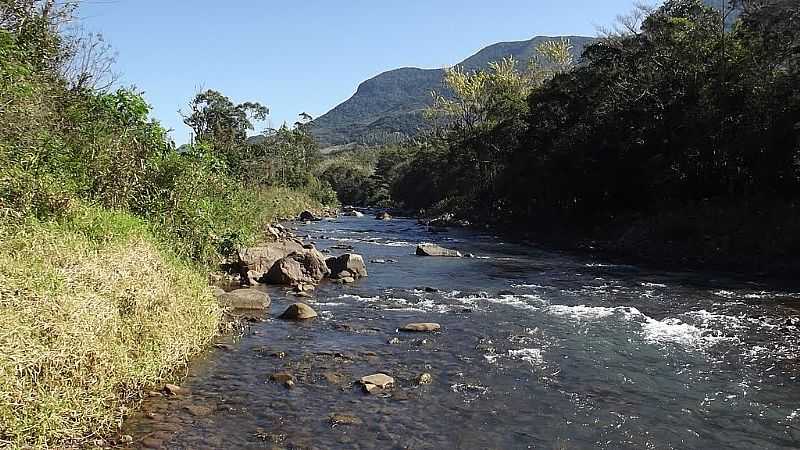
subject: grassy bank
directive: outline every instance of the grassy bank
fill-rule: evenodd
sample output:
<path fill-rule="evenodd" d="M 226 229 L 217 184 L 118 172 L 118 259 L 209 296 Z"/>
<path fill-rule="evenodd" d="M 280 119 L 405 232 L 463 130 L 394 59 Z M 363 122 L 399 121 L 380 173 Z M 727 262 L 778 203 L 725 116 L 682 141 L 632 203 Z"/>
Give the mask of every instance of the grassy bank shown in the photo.
<path fill-rule="evenodd" d="M 0 446 L 35 447 L 91 446 L 94 440 L 111 434 L 120 424 L 127 408 L 133 406 L 143 391 L 157 386 L 208 344 L 219 329 L 221 312 L 207 285 L 207 267 L 177 254 L 173 233 L 158 234 L 163 224 L 138 218 L 128 213 L 77 203 L 56 220 L 30 219 L 0 226 L 0 404 Z M 251 192 L 249 215 L 234 217 L 246 239 L 256 239 L 260 225 L 281 217 L 292 216 L 302 209 L 319 205 L 303 193 L 278 188 Z"/>
<path fill-rule="evenodd" d="M 316 145 L 303 127 L 285 128 L 257 147 L 246 139 L 254 129 L 253 119 L 263 119 L 267 109 L 251 101 L 237 105 L 219 92 L 205 91 L 193 99 L 185 123 L 194 129 L 194 143 L 176 148 L 165 128 L 153 118 L 147 100 L 134 88 L 110 88 L 110 49 L 96 35 L 71 34 L 76 3 L 41 0 L 0 0 L 0 232 L 0 447 L 29 448 L 93 447 L 117 427 L 144 389 L 156 387 L 208 344 L 220 328 L 221 312 L 207 285 L 207 273 L 238 248 L 257 242 L 266 224 L 335 199 L 329 186 L 315 177 Z M 87 56 L 85 49 L 101 50 Z"/>
<path fill-rule="evenodd" d="M 179 259 L 154 237 L 145 223 L 127 214 L 82 206 L 71 211 L 59 222 L 30 221 L 0 230 L 0 372 L 0 435 L 5 443 L 14 446 L 47 446 L 72 444 L 103 436 L 119 424 L 125 410 L 144 387 L 153 386 L 205 346 L 217 331 L 220 313 L 202 272 Z"/>

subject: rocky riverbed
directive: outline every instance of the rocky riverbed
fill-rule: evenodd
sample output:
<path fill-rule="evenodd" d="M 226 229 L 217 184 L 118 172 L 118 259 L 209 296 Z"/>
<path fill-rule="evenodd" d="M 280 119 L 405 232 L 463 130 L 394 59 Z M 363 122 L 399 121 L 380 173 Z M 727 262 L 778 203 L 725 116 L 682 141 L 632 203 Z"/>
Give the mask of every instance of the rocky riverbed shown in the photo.
<path fill-rule="evenodd" d="M 496 237 L 459 229 L 435 233 L 411 220 L 350 214 L 346 217 L 300 224 L 296 234 L 309 237 L 298 248 L 323 254 L 328 266 L 349 267 L 351 255 L 360 255 L 368 276 L 316 277 L 303 258 L 291 258 L 299 264 L 300 282 L 279 286 L 257 283 L 284 255 L 258 266 L 248 262 L 249 297 L 258 306 L 268 296 L 270 306 L 247 313 L 248 324 L 241 338 L 228 337 L 192 364 L 182 385 L 150 394 L 141 411 L 126 421 L 122 434 L 132 448 L 200 449 L 205 448 L 403 448 L 426 449 L 459 448 L 795 448 L 800 441 L 800 392 L 796 388 L 800 350 L 800 288 L 704 273 L 655 272 L 506 243 Z M 312 308 L 317 317 L 296 320 L 280 319 L 288 307 L 299 303 Z M 420 242 L 430 242 L 470 258 L 428 247 L 418 252 Z"/>

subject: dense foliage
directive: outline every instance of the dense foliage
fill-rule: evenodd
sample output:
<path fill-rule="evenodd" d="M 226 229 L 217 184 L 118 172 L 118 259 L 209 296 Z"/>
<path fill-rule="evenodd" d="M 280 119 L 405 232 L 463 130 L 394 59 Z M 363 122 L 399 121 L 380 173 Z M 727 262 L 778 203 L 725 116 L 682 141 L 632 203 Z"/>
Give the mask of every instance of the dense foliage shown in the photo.
<path fill-rule="evenodd" d="M 279 157 L 247 142 L 247 132 L 253 129 L 253 121 L 264 117 L 268 109 L 254 102 L 236 105 L 216 90 L 198 93 L 185 120 L 196 132 L 196 143 L 176 151 L 159 122 L 149 118 L 150 107 L 138 92 L 123 87 L 114 91 L 91 89 L 85 81 L 75 84 L 65 77 L 64 67 L 72 67 L 73 49 L 83 47 L 59 30 L 69 20 L 74 5 L 40 1 L 35 2 L 4 0 L 0 5 L 3 26 L 0 30 L 0 124 L 0 208 L 1 215 L 21 221 L 30 216 L 45 219 L 61 214 L 75 201 L 85 201 L 105 207 L 130 211 L 150 221 L 157 233 L 172 242 L 179 254 L 202 263 L 217 261 L 220 252 L 253 239 L 275 206 L 264 190 L 278 186 L 308 190 L 319 201 L 332 201 L 331 190 L 307 173 L 316 160 L 309 156 L 317 149 L 302 128 L 279 130 L 269 141 L 281 151 Z M 256 174 L 258 165 L 274 165 L 280 160 L 282 177 L 261 177 Z M 81 81 L 103 75 L 90 73 L 76 75 Z M 303 160 L 287 162 L 291 156 Z"/>
<path fill-rule="evenodd" d="M 0 327 L 0 447 L 33 448 L 109 447 L 103 438 L 117 429 L 128 407 L 147 389 L 155 388 L 197 352 L 207 346 L 220 327 L 221 311 L 208 286 L 207 272 L 237 248 L 262 236 L 264 224 L 334 200 L 332 189 L 313 176 L 316 148 L 303 127 L 283 128 L 269 139 L 269 148 L 280 148 L 280 155 L 248 142 L 247 135 L 267 109 L 251 101 L 238 105 L 217 91 L 202 92 L 193 100 L 185 121 L 196 131 L 196 142 L 176 150 L 163 127 L 150 117 L 150 108 L 140 93 L 130 88 L 110 89 L 109 54 L 97 34 L 65 34 L 78 2 L 72 1 L 36 0 L 0 0 Z M 259 166 L 279 165 L 281 176 L 262 177 Z"/>
<path fill-rule="evenodd" d="M 579 65 L 554 64 L 513 71 L 505 60 L 479 72 L 451 71 L 445 80 L 456 97 L 439 102 L 432 112 L 448 117 L 441 131 L 408 151 L 409 161 L 397 164 L 388 178 L 394 181 L 389 188 L 396 203 L 409 209 L 452 212 L 470 219 L 525 230 L 555 230 L 631 241 L 629 245 L 673 243 L 683 251 L 740 256 L 786 256 L 799 249 L 796 202 L 800 189 L 800 6 L 795 0 L 736 1 L 737 20 L 696 0 L 670 0 L 634 25 L 629 19 L 619 31 L 586 47 Z M 547 47 L 538 52 L 547 58 Z"/>

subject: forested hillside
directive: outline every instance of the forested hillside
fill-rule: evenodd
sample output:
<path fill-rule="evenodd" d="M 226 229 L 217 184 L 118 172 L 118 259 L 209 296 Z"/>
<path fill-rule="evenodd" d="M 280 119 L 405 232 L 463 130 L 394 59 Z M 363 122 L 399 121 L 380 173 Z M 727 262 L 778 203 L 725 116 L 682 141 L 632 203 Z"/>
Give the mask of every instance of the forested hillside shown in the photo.
<path fill-rule="evenodd" d="M 504 60 L 479 73 L 449 70 L 445 80 L 455 96 L 442 98 L 428 111 L 438 131 L 433 138 L 414 146 L 395 147 L 377 153 L 360 192 L 388 192 L 397 205 L 431 214 L 452 212 L 456 217 L 570 241 L 589 237 L 613 250 L 670 260 L 715 261 L 723 265 L 748 269 L 789 264 L 800 249 L 800 218 L 796 202 L 800 188 L 800 5 L 795 1 L 744 2 L 738 21 L 723 32 L 721 11 L 707 7 L 699 0 L 672 0 L 643 18 L 634 31 L 624 27 L 584 49 L 580 65 L 565 50 L 538 46 L 538 52 L 560 63 L 518 73 Z M 363 194 L 359 200 L 386 196 Z"/>
<path fill-rule="evenodd" d="M 362 83 L 352 97 L 313 122 L 311 130 L 316 139 L 324 146 L 354 143 L 380 144 L 401 142 L 415 136 L 426 127 L 424 111 L 433 104 L 432 92 L 446 90 L 444 82 L 445 69 L 401 68 L 383 73 Z M 457 65 L 468 70 L 486 69 L 489 63 L 510 57 L 526 64 L 534 56 L 536 47 L 544 42 L 561 39 L 561 37 L 540 37 L 525 41 L 498 43 L 485 48 Z M 584 46 L 593 39 L 585 37 L 572 36 L 566 38 L 572 42 L 574 55 L 578 58 Z"/>

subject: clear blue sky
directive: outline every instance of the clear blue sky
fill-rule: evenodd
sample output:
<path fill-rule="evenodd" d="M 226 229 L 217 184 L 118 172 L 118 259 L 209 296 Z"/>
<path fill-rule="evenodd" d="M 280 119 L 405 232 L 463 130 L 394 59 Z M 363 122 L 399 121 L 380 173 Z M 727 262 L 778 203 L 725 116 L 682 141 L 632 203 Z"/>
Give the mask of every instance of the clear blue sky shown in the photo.
<path fill-rule="evenodd" d="M 174 131 L 173 136 L 178 144 L 186 142 L 189 134 L 176 111 L 185 106 L 199 87 L 219 90 L 238 102 L 247 100 L 258 101 L 271 108 L 271 125 L 277 126 L 286 121 L 292 123 L 303 110 L 316 118 L 352 95 L 360 82 L 386 70 L 407 66 L 438 68 L 453 65 L 485 46 L 496 42 L 528 39 L 537 35 L 597 35 L 597 27 L 612 24 L 617 14 L 631 11 L 634 0 L 578 0 L 556 1 L 526 0 L 312 0 L 298 1 L 248 0 L 86 0 L 79 14 L 87 30 L 102 32 L 119 53 L 117 69 L 122 75 L 121 83 L 142 89 L 154 110 L 153 115 Z"/>

